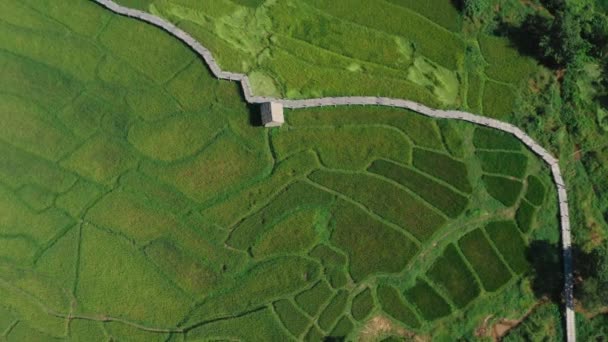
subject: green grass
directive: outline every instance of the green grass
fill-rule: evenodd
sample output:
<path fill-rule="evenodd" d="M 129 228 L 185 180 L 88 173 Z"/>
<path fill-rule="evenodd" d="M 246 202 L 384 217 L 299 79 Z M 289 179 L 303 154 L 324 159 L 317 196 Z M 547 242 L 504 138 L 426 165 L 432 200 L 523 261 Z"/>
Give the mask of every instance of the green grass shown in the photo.
<path fill-rule="evenodd" d="M 192 55 L 185 46 L 167 34 L 161 34 L 159 30 L 149 25 L 142 25 L 125 17 L 113 16 L 110 22 L 104 29 L 99 38 L 101 43 L 116 56 L 140 72 L 151 78 L 154 82 L 161 83 L 166 81 L 172 77 L 176 71 L 181 69 L 192 60 Z"/>
<path fill-rule="evenodd" d="M 59 237 L 53 245 L 49 248 L 36 260 L 35 271 L 52 278 L 57 284 L 63 288 L 71 288 L 76 278 L 76 260 L 74 260 L 74 251 L 77 249 L 80 242 L 80 230 L 78 225 L 74 225 L 67 230 L 63 235 Z M 19 241 L 14 241 L 8 240 L 11 244 L 8 248 L 4 249 L 9 252 L 19 245 Z M 19 254 L 19 257 L 25 257 L 36 249 L 30 247 Z"/>
<path fill-rule="evenodd" d="M 308 250 L 314 245 L 318 238 L 318 233 L 314 230 L 320 215 L 318 211 L 313 209 L 299 211 L 279 222 L 268 231 L 263 234 L 258 238 L 258 242 L 251 250 L 252 255 L 263 258 L 272 255 L 278 255 L 292 253 L 296 253 Z"/>
<path fill-rule="evenodd" d="M 427 275 L 435 284 L 444 289 L 457 307 L 461 308 L 465 306 L 477 297 L 480 293 L 480 289 L 473 275 L 458 252 L 454 245 L 450 244 L 444 251 L 441 257 L 436 260 L 427 273 Z"/>
<path fill-rule="evenodd" d="M 516 212 L 516 219 L 517 225 L 521 232 L 525 233 L 529 232 L 533 225 L 535 220 L 536 214 L 536 210 L 527 200 L 522 200 L 519 207 Z"/>
<path fill-rule="evenodd" d="M 467 234 L 459 240 L 459 246 L 462 252 L 477 274 L 483 286 L 486 291 L 493 292 L 497 290 L 509 280 L 511 276 L 506 266 L 500 259 L 498 255 L 492 248 L 488 240 L 479 228 Z"/>
<path fill-rule="evenodd" d="M 411 61 L 410 50 L 408 55 L 396 43 L 393 36 L 380 33 L 352 23 L 342 22 L 336 26 L 334 18 L 322 12 L 312 11 L 305 6 L 296 4 L 295 6 L 276 6 L 272 8 L 271 15 L 275 17 L 290 17 L 300 19 L 296 21 L 286 22 L 277 21 L 275 30 L 282 33 L 277 41 L 281 48 L 315 64 L 335 68 L 339 67 L 347 69 L 349 63 L 361 63 L 366 69 L 394 76 L 401 74 L 407 75 L 398 68 L 406 68 Z M 336 37 L 351 38 L 354 40 L 336 44 Z M 303 16 L 297 11 L 312 12 L 317 16 Z M 317 60 L 311 59 L 316 56 Z"/>
<path fill-rule="evenodd" d="M 341 288 L 346 285 L 348 281 L 347 276 L 347 257 L 344 255 L 339 253 L 325 244 L 321 244 L 316 246 L 309 254 L 311 257 L 318 258 L 324 266 L 324 272 L 327 279 L 331 286 L 335 289 Z"/>
<path fill-rule="evenodd" d="M 310 185 L 301 182 L 291 185 L 279 194 L 266 206 L 259 211 L 247 217 L 238 223 L 233 229 L 226 243 L 235 248 L 244 250 L 250 247 L 263 232 L 270 229 L 269 223 L 276 222 L 287 212 L 293 211 L 304 207 L 321 207 L 331 202 L 332 198 L 330 194 L 316 189 Z M 295 202 L 299 206 L 294 206 Z"/>
<path fill-rule="evenodd" d="M 110 316 L 117 317 L 131 321 L 160 326 L 174 325 L 178 323 L 190 309 L 191 299 L 175 288 L 170 281 L 156 272 L 153 267 L 138 250 L 125 239 L 88 225 L 83 229 L 81 247 L 82 253 L 79 263 L 79 282 L 76 290 L 80 298 L 78 312 L 83 314 L 99 312 L 103 312 Z"/>
<path fill-rule="evenodd" d="M 444 154 L 432 151 L 415 148 L 413 152 L 413 165 L 421 171 L 446 182 L 462 192 L 471 193 L 472 189 L 468 176 L 468 172 L 466 164 L 458 160 L 452 158 Z"/>
<path fill-rule="evenodd" d="M 345 309 L 348 302 L 348 292 L 344 290 L 339 290 L 334 296 L 329 303 L 322 312 L 319 317 L 318 321 L 319 327 L 323 330 L 329 332 L 336 323 L 342 313 Z"/>
<path fill-rule="evenodd" d="M 403 37 L 415 43 L 422 55 L 449 69 L 455 69 L 458 61 L 464 50 L 464 43 L 456 36 L 435 26 L 428 21 L 417 16 L 408 10 L 399 6 L 388 6 L 378 2 L 348 1 L 342 0 L 330 5 L 319 0 L 306 0 L 316 7 L 339 18 L 353 22 L 378 30 Z M 371 16 L 363 13 L 375 13 Z"/>
<path fill-rule="evenodd" d="M 314 181 L 333 190 L 337 191 L 369 208 L 380 216 L 402 227 L 421 240 L 427 240 L 446 220 L 428 207 L 422 202 L 405 191 L 395 187 L 389 183 L 376 178 L 359 174 L 351 174 L 334 172 L 320 171 L 312 174 L 310 178 Z M 360 184 L 367 184 L 364 189 Z"/>
<path fill-rule="evenodd" d="M 146 255 L 159 269 L 164 274 L 171 279 L 182 289 L 190 294 L 194 297 L 201 297 L 209 293 L 217 286 L 220 279 L 217 271 L 193 257 L 187 254 L 181 249 L 170 241 L 164 240 L 157 240 L 146 246 L 144 251 Z"/>
<path fill-rule="evenodd" d="M 40 63 L 36 63 L 12 54 L 10 52 L 0 51 L 0 70 L 3 76 L 2 84 L 0 86 L 0 90 L 7 94 L 21 96 L 28 96 L 34 99 L 34 102 L 47 109 L 52 111 L 57 110 L 68 104 L 69 102 L 82 87 L 82 83 L 65 75 L 58 70 Z"/>
<path fill-rule="evenodd" d="M 69 325 L 70 333 L 69 335 L 72 340 L 77 341 L 88 341 L 97 337 L 103 334 L 103 325 L 98 322 L 86 320 L 72 320 Z"/>
<path fill-rule="evenodd" d="M 485 229 L 495 246 L 514 272 L 518 273 L 522 273 L 528 270 L 530 267 L 526 258 L 526 253 L 527 247 L 525 242 L 519 233 L 515 224 L 513 221 L 495 221 L 486 225 Z"/>
<path fill-rule="evenodd" d="M 55 195 L 46 189 L 36 186 L 26 185 L 17 191 L 17 196 L 30 207 L 33 211 L 41 211 L 49 208 L 52 206 L 55 199 Z"/>
<path fill-rule="evenodd" d="M 278 163 L 270 177 L 237 192 L 231 196 L 223 200 L 217 202 L 212 206 L 203 210 L 202 215 L 211 222 L 213 222 L 223 227 L 227 227 L 234 223 L 245 213 L 247 213 L 266 202 L 277 190 L 285 187 L 291 180 L 309 172 L 318 166 L 317 159 L 312 151 L 297 154 L 289 158 Z"/>
<path fill-rule="evenodd" d="M 397 97 L 401 94 L 407 93 L 422 102 L 434 106 L 439 106 L 440 102 L 431 91 L 408 80 L 399 78 L 378 77 L 364 73 L 352 73 L 333 68 L 316 66 L 312 63 L 298 59 L 296 55 L 284 50 L 276 50 L 273 54 L 273 60 L 274 70 L 277 74 L 282 75 L 281 80 L 285 87 L 292 90 L 286 94 L 288 98 L 306 98 L 328 96 L 341 96 L 366 94 L 373 95 L 380 93 L 392 97 Z M 306 74 L 298 72 L 303 69 L 308 70 Z"/>
<path fill-rule="evenodd" d="M 185 111 L 198 112 L 200 116 L 206 117 L 213 116 L 218 116 L 217 112 L 221 111 L 221 107 L 225 108 L 229 108 L 237 114 L 244 115 L 247 111 L 242 99 L 240 90 L 236 83 L 227 81 L 219 81 L 211 76 L 205 63 L 201 60 L 197 59 L 175 75 L 166 86 L 167 91 L 181 106 Z M 219 100 L 222 106 L 219 108 L 212 108 L 211 104 Z M 220 117 L 214 120 L 221 121 Z"/>
<path fill-rule="evenodd" d="M 514 151 L 518 151 L 522 150 L 522 143 L 514 136 L 508 133 L 499 131 L 495 129 L 484 127 L 476 127 L 473 137 L 473 143 L 476 148 L 487 149 L 493 150 L 493 149 Z"/>
<path fill-rule="evenodd" d="M 212 322 L 200 326 L 188 331 L 186 335 L 189 340 L 244 340 L 246 339 L 254 341 L 285 341 L 291 339 L 288 334 L 280 325 L 269 308 L 264 308 L 241 316 Z"/>
<path fill-rule="evenodd" d="M 403 6 L 416 12 L 426 17 L 439 25 L 443 26 L 452 31 L 456 32 L 460 31 L 462 19 L 457 8 L 451 0 L 444 0 L 428 2 L 422 2 L 414 0 L 388 0 L 391 2 L 398 5 Z"/>
<path fill-rule="evenodd" d="M 329 334 L 330 339 L 331 338 L 346 338 L 351 332 L 354 328 L 354 324 L 352 320 L 348 317 L 347 316 L 343 316 L 338 322 Z"/>
<path fill-rule="evenodd" d="M 70 133 L 52 121 L 48 119 L 48 115 L 43 109 L 24 99 L 8 95 L 0 95 L 0 119 L 3 123 L 0 127 L 0 134 L 6 141 L 10 141 L 12 145 L 19 148 L 48 160 L 53 161 L 59 160 L 75 147 L 77 140 L 70 136 Z"/>
<path fill-rule="evenodd" d="M 491 78 L 501 81 L 518 85 L 528 78 L 540 68 L 534 58 L 522 56 L 507 38 L 484 35 L 479 36 L 479 45 L 486 61 L 490 64 L 485 70 L 487 75 Z"/>
<path fill-rule="evenodd" d="M 451 313 L 451 309 L 447 302 L 427 283 L 424 280 L 418 279 L 413 287 L 407 290 L 406 291 L 406 297 L 420 312 L 424 318 L 429 321 L 432 321 L 450 314 Z"/>
<path fill-rule="evenodd" d="M 264 0 L 234 0 L 234 2 L 240 5 L 246 6 L 254 8 L 260 7 L 259 6 L 264 3 Z"/>
<path fill-rule="evenodd" d="M 460 158 L 464 157 L 465 153 L 465 148 L 464 144 L 465 140 L 455 123 L 449 120 L 440 120 L 436 122 L 440 130 L 441 134 L 443 138 L 443 142 L 450 154 L 456 158 Z"/>
<path fill-rule="evenodd" d="M 63 311 L 69 308 L 69 301 L 62 292 L 61 288 L 47 277 L 30 273 L 26 274 L 9 264 L 3 263 L 0 267 L 4 279 L 11 282 L 11 286 L 2 286 L 3 295 L 0 299 L 1 306 L 6 309 L 10 314 L 9 318 L 13 324 L 13 318 L 27 328 L 15 333 L 18 340 L 25 340 L 39 336 L 44 336 L 43 341 L 53 337 L 58 338 L 65 336 L 65 320 L 42 311 L 37 303 L 44 301 L 46 305 L 54 310 Z"/>
<path fill-rule="evenodd" d="M 36 251 L 38 248 L 38 244 L 30 238 L 26 236 L 14 236 L 8 237 L 0 238 L 0 260 L 8 261 L 17 265 L 29 265 L 33 263 Z"/>
<path fill-rule="evenodd" d="M 403 109 L 382 107 L 378 106 L 350 106 L 348 107 L 326 108 L 312 108 L 302 109 L 295 111 L 286 111 L 286 118 L 290 126 L 301 127 L 333 126 L 350 125 L 376 125 L 380 124 L 392 126 L 403 132 L 412 140 L 415 145 L 432 149 L 442 150 L 441 135 L 434 120 L 411 111 Z"/>
<path fill-rule="evenodd" d="M 481 163 L 482 170 L 485 172 L 504 175 L 519 178 L 523 178 L 526 172 L 528 163 L 528 157 L 522 153 L 518 153 L 499 151 L 477 151 L 476 154 Z"/>
<path fill-rule="evenodd" d="M 470 110 L 475 113 L 481 113 L 483 106 L 483 86 L 485 81 L 483 77 L 479 74 L 474 72 L 468 74 L 467 105 L 468 104 Z"/>
<path fill-rule="evenodd" d="M 128 105 L 137 116 L 144 120 L 151 121 L 162 119 L 167 117 L 172 114 L 180 111 L 180 105 L 170 94 L 161 87 L 157 87 L 150 85 L 136 90 L 132 90 L 127 94 L 126 99 Z"/>
<path fill-rule="evenodd" d="M 509 207 L 515 204 L 521 192 L 523 185 L 520 181 L 504 177 L 498 176 L 484 175 L 482 179 L 487 190 L 490 195 L 504 205 Z"/>
<path fill-rule="evenodd" d="M 463 338 L 488 314 L 502 315 L 495 304 L 526 291 L 526 287 L 508 288 L 491 296 L 482 296 L 440 322 L 419 323 L 415 308 L 396 288 L 385 292 L 386 284 L 409 287 L 422 274 L 441 295 L 451 298 L 450 286 L 441 284 L 429 275 L 445 261 L 439 239 L 457 240 L 464 234 L 455 228 L 475 222 L 483 212 L 485 223 L 502 219 L 481 186 L 471 186 L 478 173 L 471 144 L 473 125 L 432 119 L 404 109 L 369 106 L 286 110 L 287 126 L 272 131 L 254 125 L 260 109 L 244 102 L 238 83 L 215 80 L 201 59 L 179 41 L 151 25 L 114 14 L 89 0 L 11 0 L 0 3 L 0 74 L 0 110 L 0 252 L 0 324 L 7 340 L 65 339 L 91 341 L 107 338 L 138 341 L 177 340 L 321 340 L 326 336 L 360 339 L 369 319 L 390 316 L 392 327 L 403 326 L 416 335 L 438 338 L 448 329 Z M 325 2 L 316 0 L 272 3 L 250 0 L 205 2 L 125 0 L 127 4 L 160 14 L 184 28 L 209 48 L 225 70 L 247 72 L 258 94 L 295 97 L 330 95 L 385 95 L 419 101 L 431 106 L 457 108 L 471 104 L 471 87 L 465 97 L 466 67 L 459 17 L 449 1 L 415 2 L 410 0 Z M 366 172 L 374 160 L 394 161 L 396 173 L 373 169 L 394 180 Z M 492 130 L 489 145 L 477 150 L 512 149 Z M 63 316 L 112 317 L 120 321 L 66 320 L 47 313 Z M 146 332 L 130 323 L 161 330 L 187 329 L 182 333 Z M 479 198 L 467 205 L 467 215 L 459 214 L 461 197 Z M 497 246 L 510 266 L 515 244 L 512 240 L 508 252 Z M 544 182 L 546 178 L 531 161 L 530 172 Z M 531 177 L 527 182 L 529 192 L 540 192 Z M 539 216 L 539 229 L 555 225 Z M 487 230 L 493 241 L 506 238 Z M 5 327 L 19 321 L 8 333 Z"/>
<path fill-rule="evenodd" d="M 115 191 L 104 197 L 96 203 L 88 212 L 86 218 L 90 221 L 97 225 L 111 229 L 131 238 L 144 242 L 152 240 L 161 236 L 167 232 L 176 232 L 182 229 L 182 226 L 177 218 L 169 212 L 157 209 L 149 205 L 135 194 L 124 191 Z"/>
<path fill-rule="evenodd" d="M 138 172 L 129 172 L 122 175 L 119 182 L 122 189 L 131 193 L 138 193 L 145 197 L 147 202 L 151 205 L 161 207 L 169 211 L 182 212 L 187 210 L 192 204 L 185 196 L 169 186 L 161 184 L 145 176 Z"/>
<path fill-rule="evenodd" d="M 114 322 L 105 323 L 103 327 L 107 334 L 112 336 L 117 339 L 122 339 L 120 340 L 129 339 L 130 341 L 153 342 L 160 342 L 164 341 L 169 338 L 170 334 L 166 333 L 161 333 L 142 330 L 128 325 Z"/>
<path fill-rule="evenodd" d="M 136 157 L 132 154 L 124 143 L 117 139 L 107 136 L 98 135 L 89 140 L 66 159 L 61 162 L 62 166 L 75 172 L 85 178 L 101 184 L 110 184 L 116 181 L 117 177 L 127 170 L 135 167 L 137 162 Z"/>
<path fill-rule="evenodd" d="M 130 127 L 128 140 L 133 146 L 143 154 L 152 159 L 169 162 L 186 158 L 201 150 L 205 145 L 209 144 L 225 124 L 224 120 L 217 117 L 221 115 L 214 113 L 207 113 L 207 115 L 184 115 L 174 116 L 152 122 L 143 122 Z"/>
<path fill-rule="evenodd" d="M 205 153 L 198 154 L 193 158 L 179 163 L 167 165 L 149 161 L 142 163 L 142 169 L 144 173 L 174 187 L 195 201 L 203 202 L 214 198 L 223 192 L 236 188 L 240 185 L 260 175 L 265 170 L 265 157 L 249 149 L 234 138 L 224 135 L 214 140 L 212 144 L 205 149 Z"/>
<path fill-rule="evenodd" d="M 295 296 L 295 300 L 299 307 L 311 316 L 316 316 L 324 305 L 328 302 L 333 293 L 330 287 L 325 281 L 321 280 L 308 290 L 302 292 Z"/>
<path fill-rule="evenodd" d="M 414 313 L 404 302 L 398 290 L 392 286 L 388 285 L 379 285 L 377 289 L 377 298 L 383 310 L 392 317 L 410 327 L 415 328 L 420 327 L 420 322 Z"/>
<path fill-rule="evenodd" d="M 30 60 L 44 64 L 54 68 L 71 77 L 80 81 L 91 81 L 95 76 L 95 69 L 97 65 L 102 57 L 102 53 L 94 43 L 87 39 L 81 39 L 73 35 L 66 35 L 66 32 L 51 32 L 54 30 L 31 30 L 25 27 L 19 27 L 22 23 L 17 23 L 19 26 L 7 24 L 5 21 L 1 23 L 0 39 L 3 41 L 3 50 L 25 57 Z M 78 52 L 76 53 L 64 53 L 67 51 Z M 41 36 L 40 32 L 46 32 Z M 27 42 L 30 44 L 23 44 Z"/>
<path fill-rule="evenodd" d="M 194 310 L 189 318 L 188 323 L 193 324 L 205 320 L 237 314 L 260 307 L 266 303 L 297 292 L 308 286 L 312 285 L 320 276 L 320 268 L 318 264 L 309 259 L 296 256 L 284 256 L 255 264 L 234 280 L 232 286 L 210 297 Z"/>
<path fill-rule="evenodd" d="M 320 1 L 301 1 L 288 4 L 278 3 L 271 6 L 256 0 L 254 4 L 229 2 L 202 4 L 183 3 L 176 1 L 153 1 L 153 10 L 149 3 L 135 3 L 131 0 L 125 4 L 151 10 L 175 23 L 207 46 L 225 70 L 248 72 L 256 94 L 297 98 L 315 96 L 377 94 L 396 97 L 408 97 L 435 106 L 445 104 L 457 105 L 460 101 L 459 94 L 460 82 L 455 71 L 461 65 L 464 53 L 464 43 L 460 36 L 448 30 L 458 31 L 461 21 L 457 11 L 447 0 L 440 3 L 442 11 L 432 10 L 435 6 L 419 5 L 414 2 L 395 4 L 388 2 L 341 2 L 330 6 Z M 376 14 L 371 17 L 356 14 L 357 12 Z M 306 76 L 297 71 L 307 69 Z M 273 34 L 271 38 L 267 33 L 271 27 Z"/>
<path fill-rule="evenodd" d="M 63 32 L 63 28 L 59 23 L 55 22 L 49 17 L 42 14 L 32 13 L 24 3 L 20 2 L 5 2 L 1 5 L 2 12 L 0 17 L 8 23 L 33 30 L 48 30 L 52 32 Z"/>
<path fill-rule="evenodd" d="M 372 295 L 372 291 L 368 288 L 366 288 L 360 292 L 352 299 L 351 310 L 352 316 L 355 320 L 360 321 L 367 317 L 374 307 L 374 300 Z"/>
<path fill-rule="evenodd" d="M 61 110 L 57 115 L 60 121 L 71 130 L 74 135 L 83 138 L 88 138 L 98 132 L 103 117 L 108 116 L 114 111 L 123 111 L 127 109 L 121 105 L 108 103 L 99 98 L 89 90 L 87 90 L 73 101 Z"/>
<path fill-rule="evenodd" d="M 313 128 L 298 128 L 287 130 L 281 130 L 275 133 L 272 140 L 277 156 L 281 159 L 297 151 L 313 149 L 318 153 L 322 165 L 332 168 L 357 169 L 363 169 L 375 158 L 385 158 L 405 163 L 411 159 L 411 147 L 409 142 L 400 132 L 391 129 L 376 127 L 365 127 L 342 127 L 325 129 Z M 356 141 L 360 143 L 352 143 Z"/>
<path fill-rule="evenodd" d="M 424 175 L 412 169 L 408 168 L 383 160 L 377 160 L 372 163 L 367 170 L 393 180 L 402 185 L 408 188 L 433 206 L 439 209 L 447 216 L 451 218 L 456 218 L 462 213 L 468 204 L 468 198 Z"/>
<path fill-rule="evenodd" d="M 334 214 L 334 230 L 331 237 L 331 242 L 344 251 L 349 256 L 349 266 L 350 274 L 354 281 L 359 282 L 374 274 L 391 273 L 399 273 L 413 257 L 417 253 L 418 249 L 414 243 L 400 232 L 372 218 L 354 205 L 342 202 Z"/>
<path fill-rule="evenodd" d="M 275 311 L 279 317 L 282 323 L 285 327 L 293 336 L 297 337 L 303 334 L 310 323 L 308 318 L 291 302 L 288 300 L 279 300 L 281 301 L 274 302 L 273 305 Z"/>
<path fill-rule="evenodd" d="M 12 328 L 10 334 L 12 338 L 19 340 L 25 340 L 39 342 L 54 340 L 53 336 L 37 330 L 27 323 L 25 322 L 18 322 L 16 326 Z M 57 337 L 54 338 L 58 339 Z"/>
<path fill-rule="evenodd" d="M 491 80 L 487 80 L 484 85 L 483 96 L 483 111 L 486 116 L 503 120 L 508 120 L 513 111 L 513 106 L 516 99 L 516 96 L 513 89 L 508 86 Z"/>
<path fill-rule="evenodd" d="M 544 185 L 540 179 L 534 175 L 530 175 L 527 179 L 527 189 L 525 197 L 530 203 L 536 206 L 540 206 L 543 204 L 546 194 L 546 190 Z"/>
<path fill-rule="evenodd" d="M 313 325 L 309 330 L 305 336 L 303 341 L 312 342 L 322 341 L 325 336 L 324 335 L 317 327 Z"/>
<path fill-rule="evenodd" d="M 12 237 L 21 236 L 27 238 L 33 242 L 43 244 L 47 242 L 54 236 L 63 230 L 74 224 L 74 222 L 71 218 L 61 211 L 53 208 L 40 213 L 35 212 L 19 200 L 17 196 L 4 186 L 0 184 L 0 224 L 3 236 Z"/>
<path fill-rule="evenodd" d="M 29 184 L 40 186 L 48 189 L 53 192 L 65 192 L 77 181 L 77 177 L 56 165 L 42 158 L 20 150 L 6 143 L 0 141 L 0 155 L 2 155 L 2 163 L 0 163 L 0 180 L 5 184 L 9 184 L 15 187 L 19 187 Z"/>

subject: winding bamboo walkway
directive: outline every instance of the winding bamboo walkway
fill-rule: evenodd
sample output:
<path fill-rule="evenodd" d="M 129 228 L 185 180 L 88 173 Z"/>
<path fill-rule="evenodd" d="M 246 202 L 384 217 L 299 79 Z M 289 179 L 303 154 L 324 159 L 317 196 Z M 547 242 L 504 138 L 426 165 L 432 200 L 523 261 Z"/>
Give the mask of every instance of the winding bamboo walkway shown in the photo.
<path fill-rule="evenodd" d="M 497 129 L 515 136 L 550 166 L 553 179 L 557 187 L 558 195 L 563 257 L 564 279 L 564 290 L 566 318 L 566 337 L 568 342 L 576 342 L 573 288 L 572 259 L 571 236 L 567 192 L 557 159 L 520 129 L 511 124 L 494 119 L 456 110 L 437 110 L 415 102 L 407 100 L 382 97 L 351 96 L 347 97 L 329 97 L 298 100 L 279 99 L 268 97 L 254 96 L 247 75 L 222 71 L 210 51 L 190 35 L 173 24 L 159 17 L 142 11 L 121 6 L 110 0 L 93 0 L 104 7 L 118 14 L 138 19 L 163 29 L 186 44 L 204 59 L 209 68 L 215 77 L 226 80 L 237 81 L 241 83 L 245 99 L 249 103 L 257 104 L 271 101 L 281 103 L 286 108 L 302 108 L 347 105 L 375 105 L 404 108 L 433 118 L 456 119 Z"/>

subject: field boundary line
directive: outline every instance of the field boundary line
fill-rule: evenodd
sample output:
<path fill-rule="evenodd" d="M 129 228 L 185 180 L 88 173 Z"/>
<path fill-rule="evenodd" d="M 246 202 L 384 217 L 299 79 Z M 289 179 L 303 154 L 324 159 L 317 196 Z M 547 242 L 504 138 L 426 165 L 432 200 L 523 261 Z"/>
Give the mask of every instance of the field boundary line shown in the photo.
<path fill-rule="evenodd" d="M 557 159 L 519 128 L 511 124 L 495 119 L 457 110 L 444 110 L 434 109 L 413 101 L 386 97 L 360 96 L 329 97 L 293 100 L 261 96 L 254 96 L 248 76 L 244 74 L 223 71 L 219 66 L 209 50 L 189 34 L 166 20 L 146 12 L 122 6 L 110 0 L 92 0 L 100 5 L 115 13 L 143 21 L 163 29 L 187 45 L 203 59 L 214 76 L 219 79 L 240 82 L 246 102 L 253 104 L 259 104 L 267 102 L 274 102 L 281 103 L 284 107 L 293 109 L 332 106 L 355 105 L 371 105 L 404 108 L 432 118 L 460 120 L 496 129 L 513 135 L 547 163 L 550 167 L 558 195 L 562 245 L 564 278 L 564 285 L 563 292 L 565 301 L 566 337 L 568 342 L 576 342 L 576 334 L 573 288 L 571 230 L 569 218 L 569 211 L 566 187 Z"/>

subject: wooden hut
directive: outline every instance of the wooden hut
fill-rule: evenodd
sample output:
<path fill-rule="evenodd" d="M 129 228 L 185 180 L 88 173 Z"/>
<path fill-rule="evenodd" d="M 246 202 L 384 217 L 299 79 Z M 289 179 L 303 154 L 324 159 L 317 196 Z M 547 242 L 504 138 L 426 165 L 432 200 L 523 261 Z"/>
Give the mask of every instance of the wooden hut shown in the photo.
<path fill-rule="evenodd" d="M 279 127 L 284 123 L 283 106 L 281 103 L 275 102 L 267 102 L 261 104 L 261 114 L 262 122 L 265 127 Z"/>

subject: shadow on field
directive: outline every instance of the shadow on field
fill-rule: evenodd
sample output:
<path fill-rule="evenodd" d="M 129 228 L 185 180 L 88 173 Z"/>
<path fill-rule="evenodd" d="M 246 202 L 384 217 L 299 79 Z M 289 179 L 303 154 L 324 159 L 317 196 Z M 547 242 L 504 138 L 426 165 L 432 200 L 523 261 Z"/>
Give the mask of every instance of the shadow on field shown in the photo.
<path fill-rule="evenodd" d="M 602 96 L 598 96 L 596 99 L 600 105 L 601 106 L 605 109 L 608 110 L 608 95 L 604 95 Z"/>
<path fill-rule="evenodd" d="M 460 12 L 463 12 L 464 8 L 464 0 L 450 0 L 451 4 Z"/>
<path fill-rule="evenodd" d="M 532 288 L 537 298 L 547 298 L 554 302 L 560 302 L 564 281 L 563 275 L 562 258 L 562 251 L 559 245 L 550 243 L 546 241 L 539 240 L 531 242 L 526 251 L 526 257 L 532 268 Z"/>
<path fill-rule="evenodd" d="M 496 34 L 506 37 L 509 39 L 513 46 L 520 54 L 531 57 L 535 59 L 549 67 L 555 67 L 552 62 L 544 56 L 540 43 L 543 36 L 550 30 L 552 23 L 550 18 L 536 14 L 529 14 L 523 21 L 520 26 L 514 26 L 504 22 L 500 23 L 496 30 Z"/>
<path fill-rule="evenodd" d="M 531 242 L 527 249 L 526 256 L 532 268 L 532 288 L 537 298 L 542 299 L 548 299 L 555 303 L 560 304 L 564 301 L 562 295 L 564 283 L 564 276 L 562 258 L 563 258 L 561 245 L 550 243 L 546 241 L 539 240 Z M 603 276 L 601 267 L 603 260 L 602 256 L 597 252 L 588 253 L 584 251 L 579 247 L 575 245 L 572 248 L 573 270 L 575 298 L 579 301 L 583 301 L 584 304 L 593 306 L 595 301 L 601 301 L 608 293 L 608 282 L 605 286 L 601 280 Z"/>

